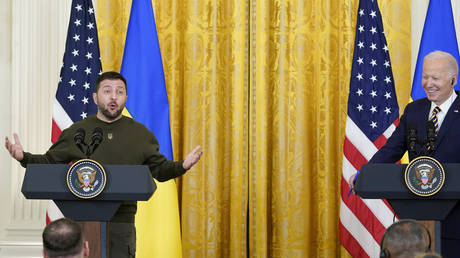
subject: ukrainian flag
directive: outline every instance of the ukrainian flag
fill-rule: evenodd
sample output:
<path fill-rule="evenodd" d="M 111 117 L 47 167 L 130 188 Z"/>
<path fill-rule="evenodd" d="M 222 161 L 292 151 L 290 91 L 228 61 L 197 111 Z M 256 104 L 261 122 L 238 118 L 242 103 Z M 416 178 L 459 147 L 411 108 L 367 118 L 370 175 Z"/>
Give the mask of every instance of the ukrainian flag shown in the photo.
<path fill-rule="evenodd" d="M 161 55 L 158 41 L 152 4 L 150 0 L 133 0 L 128 27 L 122 64 L 121 73 L 128 81 L 128 97 L 126 107 L 128 113 L 137 121 L 143 124 L 154 133 L 160 145 L 160 152 L 166 156 L 169 160 L 173 160 L 170 130 L 169 107 L 165 84 Z M 157 183 L 158 188 L 151 199 L 147 202 L 138 202 L 138 209 L 136 217 L 137 243 L 136 257 L 182 257 L 177 188 L 174 180 L 170 180 L 164 183 Z"/>
<path fill-rule="evenodd" d="M 414 100 L 426 97 L 426 93 L 424 91 L 421 83 L 423 67 L 423 58 L 429 53 L 436 50 L 439 50 L 450 53 L 457 61 L 460 65 L 460 60 L 454 22 L 452 11 L 451 2 L 450 0 L 431 0 L 427 12 L 420 45 L 418 55 L 411 93 L 411 98 Z M 456 90 L 460 90 L 458 83 L 455 87 Z"/>

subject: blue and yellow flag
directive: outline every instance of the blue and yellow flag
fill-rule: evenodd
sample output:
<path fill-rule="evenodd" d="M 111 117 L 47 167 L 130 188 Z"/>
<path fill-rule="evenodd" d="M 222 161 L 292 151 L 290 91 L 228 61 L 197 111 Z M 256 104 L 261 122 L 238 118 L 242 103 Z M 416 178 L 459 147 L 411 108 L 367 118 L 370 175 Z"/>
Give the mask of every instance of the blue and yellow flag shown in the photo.
<path fill-rule="evenodd" d="M 150 0 L 133 0 L 131 10 L 126 39 L 121 71 L 128 83 L 128 97 L 126 107 L 128 113 L 137 121 L 143 124 L 154 133 L 160 145 L 160 152 L 170 160 L 173 160 L 170 130 L 169 107 L 165 84 L 161 54 L 158 41 L 152 4 Z M 136 257 L 182 257 L 177 190 L 174 179 L 163 183 L 157 183 L 158 188 L 151 199 L 147 202 L 138 202 L 138 209 L 136 217 L 137 243 Z"/>
<path fill-rule="evenodd" d="M 425 20 L 416 66 L 412 87 L 411 96 L 412 100 L 414 100 L 426 97 L 426 93 L 424 91 L 421 83 L 423 67 L 423 58 L 432 51 L 439 50 L 450 53 L 454 57 L 457 59 L 458 64 L 460 60 L 454 21 L 452 12 L 451 1 L 449 0 L 430 0 Z M 458 83 L 455 87 L 456 91 L 460 89 Z"/>

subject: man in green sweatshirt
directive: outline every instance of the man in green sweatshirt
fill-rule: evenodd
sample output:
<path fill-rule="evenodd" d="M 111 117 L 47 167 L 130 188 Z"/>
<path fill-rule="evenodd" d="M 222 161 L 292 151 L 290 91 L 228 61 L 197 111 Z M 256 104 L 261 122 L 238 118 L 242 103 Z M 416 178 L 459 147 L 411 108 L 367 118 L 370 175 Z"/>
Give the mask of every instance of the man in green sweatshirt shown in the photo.
<path fill-rule="evenodd" d="M 17 134 L 14 134 L 14 143 L 5 137 L 5 145 L 11 156 L 17 160 L 25 167 L 30 163 L 66 163 L 74 162 L 88 157 L 77 147 L 74 141 L 74 136 L 79 128 L 91 132 L 96 128 L 102 128 L 104 140 L 90 158 L 104 165 L 118 164 L 123 165 L 148 165 L 153 178 L 159 181 L 166 181 L 182 175 L 189 169 L 198 162 L 203 152 L 200 146 L 195 147 L 193 151 L 187 155 L 183 161 L 168 161 L 159 151 L 159 145 L 154 135 L 145 126 L 121 114 L 127 99 L 127 86 L 125 78 L 117 72 L 105 72 L 97 79 L 95 91 L 93 98 L 98 108 L 97 114 L 75 123 L 63 131 L 57 142 L 53 144 L 45 154 L 39 155 L 32 154 L 24 151 Z M 110 257 L 135 257 L 135 237 L 134 218 L 137 208 L 137 202 L 124 202 L 109 223 L 109 237 L 110 241 L 109 248 Z M 87 136 L 84 142 L 89 142 L 91 136 Z"/>

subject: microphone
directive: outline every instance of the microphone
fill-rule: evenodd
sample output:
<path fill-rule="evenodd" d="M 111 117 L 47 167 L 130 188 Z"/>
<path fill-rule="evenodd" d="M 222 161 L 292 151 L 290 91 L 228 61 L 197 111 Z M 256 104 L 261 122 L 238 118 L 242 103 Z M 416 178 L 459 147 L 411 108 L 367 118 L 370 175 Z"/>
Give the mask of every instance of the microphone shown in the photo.
<path fill-rule="evenodd" d="M 427 141 L 427 152 L 432 153 L 435 151 L 435 142 L 437 137 L 436 134 L 436 130 L 433 121 L 428 120 L 426 123 Z"/>
<path fill-rule="evenodd" d="M 92 147 L 92 149 L 91 151 L 89 147 L 88 150 L 88 154 L 87 152 L 88 157 L 95 152 L 95 151 L 102 141 L 103 139 L 103 132 L 101 128 L 100 127 L 96 127 L 93 131 L 92 136 L 90 147 Z"/>
<path fill-rule="evenodd" d="M 416 150 L 416 145 L 418 140 L 417 137 L 417 124 L 412 122 L 410 123 L 408 123 L 407 134 L 406 139 L 408 143 L 408 149 L 409 153 L 411 153 L 415 155 L 417 155 Z"/>
<path fill-rule="evenodd" d="M 92 139 L 91 145 L 95 144 L 97 145 L 101 143 L 103 139 L 103 132 L 101 128 L 99 127 L 97 127 L 93 130 Z"/>
<path fill-rule="evenodd" d="M 75 133 L 74 136 L 74 141 L 77 146 L 81 151 L 83 153 L 85 153 L 84 149 L 83 151 L 83 146 L 87 146 L 85 142 L 85 137 L 86 133 L 84 129 L 82 128 L 78 128 Z"/>

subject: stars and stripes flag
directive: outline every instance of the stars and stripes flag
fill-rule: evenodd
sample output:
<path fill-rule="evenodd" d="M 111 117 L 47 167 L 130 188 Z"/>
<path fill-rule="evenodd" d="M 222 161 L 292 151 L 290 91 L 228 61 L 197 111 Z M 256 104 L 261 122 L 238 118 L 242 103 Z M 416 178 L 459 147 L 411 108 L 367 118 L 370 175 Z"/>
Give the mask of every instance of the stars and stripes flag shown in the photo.
<path fill-rule="evenodd" d="M 344 144 L 343 169 L 341 183 L 340 238 L 341 243 L 348 252 L 354 257 L 377 257 L 380 251 L 379 244 L 385 229 L 392 224 L 394 213 L 385 200 L 377 200 L 363 199 L 353 194 L 349 194 L 348 179 L 360 169 L 385 143 L 399 122 L 399 113 L 388 49 L 383 28 L 381 15 L 376 0 L 360 0 L 357 18 L 354 53 L 351 74 L 345 137 Z"/>
<path fill-rule="evenodd" d="M 72 2 L 70 18 L 67 35 L 65 51 L 56 96 L 53 105 L 52 135 L 51 139 L 53 143 L 56 142 L 61 132 L 75 122 L 83 119 L 92 114 L 97 113 L 97 107 L 93 100 L 92 96 L 97 78 L 101 72 L 101 66 L 97 30 L 93 5 L 91 0 L 73 0 Z M 47 211 L 47 222 L 57 219 L 63 216 L 57 207 L 54 202 L 50 202 L 50 206 Z"/>

